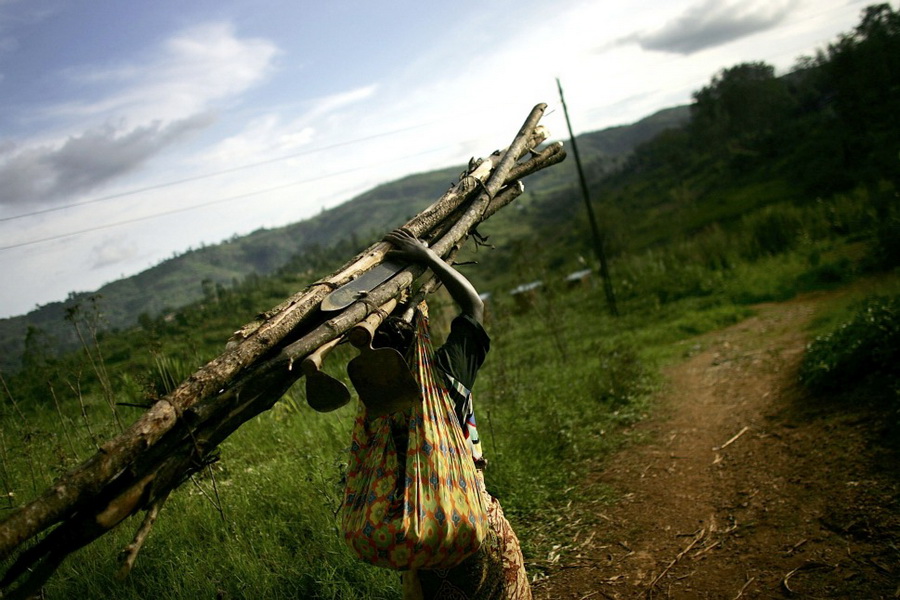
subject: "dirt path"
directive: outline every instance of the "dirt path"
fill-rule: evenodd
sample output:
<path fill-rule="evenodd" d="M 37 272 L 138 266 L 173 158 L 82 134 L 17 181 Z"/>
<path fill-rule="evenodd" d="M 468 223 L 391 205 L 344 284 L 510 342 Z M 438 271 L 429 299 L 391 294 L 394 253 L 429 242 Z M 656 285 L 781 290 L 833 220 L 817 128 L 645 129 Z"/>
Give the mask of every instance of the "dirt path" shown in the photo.
<path fill-rule="evenodd" d="M 593 524 L 570 527 L 571 543 L 560 549 L 560 559 L 550 556 L 549 576 L 535 584 L 535 599 L 722 598 L 900 598 L 900 509 L 896 459 L 881 455 L 869 442 L 873 434 L 870 420 L 833 411 L 803 409 L 795 373 L 807 339 L 803 329 L 822 297 L 808 297 L 787 303 L 760 306 L 758 315 L 730 328 L 690 342 L 685 361 L 667 370 L 668 385 L 656 414 L 629 432 L 639 440 L 598 466 L 588 486 L 609 486 L 619 500 L 611 505 L 586 504 L 574 511 L 569 522 Z"/>

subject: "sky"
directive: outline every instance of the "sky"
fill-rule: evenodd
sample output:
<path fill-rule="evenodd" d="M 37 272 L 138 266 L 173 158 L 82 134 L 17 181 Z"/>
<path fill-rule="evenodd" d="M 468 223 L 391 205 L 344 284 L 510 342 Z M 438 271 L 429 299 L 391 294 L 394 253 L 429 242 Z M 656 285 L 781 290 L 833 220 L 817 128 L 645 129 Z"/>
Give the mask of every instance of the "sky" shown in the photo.
<path fill-rule="evenodd" d="M 684 104 L 720 70 L 747 61 L 766 61 L 780 74 L 857 25 L 865 0 L 644 0 L 639 3 L 605 0 L 459 0 L 452 2 L 333 0 L 155 0 L 149 3 L 114 0 L 0 0 L 0 318 L 17 315 L 142 271 L 183 252 L 245 234 L 306 219 L 378 185 L 406 175 L 461 164 L 509 144 L 534 104 L 548 103 L 544 123 L 555 140 L 568 137 L 555 81 L 560 78 L 575 134 L 633 122 L 664 108 Z"/>

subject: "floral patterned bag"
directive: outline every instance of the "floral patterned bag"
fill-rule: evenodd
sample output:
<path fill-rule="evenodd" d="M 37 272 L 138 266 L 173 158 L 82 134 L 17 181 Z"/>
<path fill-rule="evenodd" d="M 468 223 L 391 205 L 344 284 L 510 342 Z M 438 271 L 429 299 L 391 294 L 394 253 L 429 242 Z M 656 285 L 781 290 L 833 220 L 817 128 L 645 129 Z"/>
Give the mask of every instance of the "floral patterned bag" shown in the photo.
<path fill-rule="evenodd" d="M 428 330 L 427 309 L 423 303 L 420 307 L 411 369 L 421 388 L 423 400 L 409 409 L 380 417 L 367 418 L 365 407 L 361 404 L 352 435 L 347 481 L 341 513 L 341 525 L 346 542 L 359 558 L 374 565 L 398 570 L 450 568 L 478 550 L 488 531 L 487 513 L 472 457 L 440 374 L 435 371 L 433 350 Z"/>

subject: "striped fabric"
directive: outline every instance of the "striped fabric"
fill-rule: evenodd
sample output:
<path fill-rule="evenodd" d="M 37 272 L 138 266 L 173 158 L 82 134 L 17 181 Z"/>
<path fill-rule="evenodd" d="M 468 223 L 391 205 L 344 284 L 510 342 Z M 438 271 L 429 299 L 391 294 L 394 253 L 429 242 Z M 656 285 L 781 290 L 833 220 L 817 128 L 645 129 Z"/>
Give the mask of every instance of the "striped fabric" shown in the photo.
<path fill-rule="evenodd" d="M 477 468 L 482 469 L 486 463 L 482 453 L 481 446 L 474 414 L 472 391 L 448 373 L 444 372 L 444 377 L 447 383 L 447 389 L 452 402 L 457 408 L 456 414 L 463 413 L 465 422 L 462 431 L 468 445 Z"/>

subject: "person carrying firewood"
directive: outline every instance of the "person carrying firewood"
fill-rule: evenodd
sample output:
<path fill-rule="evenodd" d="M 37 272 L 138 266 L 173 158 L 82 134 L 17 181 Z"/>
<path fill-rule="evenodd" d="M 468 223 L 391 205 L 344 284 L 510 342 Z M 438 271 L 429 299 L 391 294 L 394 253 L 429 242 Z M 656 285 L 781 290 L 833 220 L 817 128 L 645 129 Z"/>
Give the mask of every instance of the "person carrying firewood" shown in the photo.
<path fill-rule="evenodd" d="M 482 472 L 486 464 L 482 453 L 473 410 L 471 390 L 490 347 L 490 339 L 483 326 L 484 304 L 471 282 L 418 239 L 404 229 L 396 229 L 383 238 L 395 247 L 390 253 L 391 257 L 427 266 L 447 289 L 460 311 L 453 321 L 446 342 L 434 353 L 437 370 L 441 373 L 477 470 L 477 475 L 487 512 L 489 531 L 479 550 L 456 566 L 443 570 L 423 570 L 403 573 L 404 599 L 420 598 L 424 600 L 530 600 L 532 596 L 518 539 L 504 515 L 499 502 L 485 491 Z"/>

